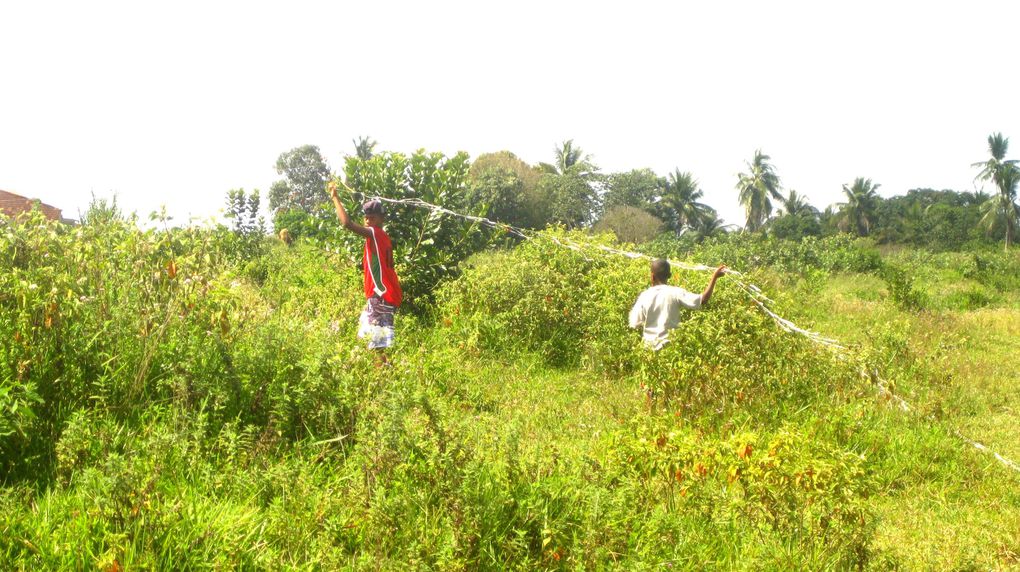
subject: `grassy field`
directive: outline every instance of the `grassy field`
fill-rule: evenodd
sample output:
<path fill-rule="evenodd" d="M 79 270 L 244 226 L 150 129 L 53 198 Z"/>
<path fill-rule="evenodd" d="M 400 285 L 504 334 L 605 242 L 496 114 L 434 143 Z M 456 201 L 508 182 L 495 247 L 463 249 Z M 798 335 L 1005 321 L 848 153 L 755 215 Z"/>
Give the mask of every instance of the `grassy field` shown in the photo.
<path fill-rule="evenodd" d="M 255 258 L 231 259 L 229 236 L 141 233 L 126 223 L 106 221 L 65 234 L 28 227 L 7 227 L 0 243 L 5 273 L 0 288 L 0 334 L 6 341 L 0 403 L 9 414 L 0 430 L 4 477 L 0 496 L 0 569 L 52 569 L 665 570 L 669 569 L 998 570 L 1020 569 L 1020 474 L 959 439 L 956 431 L 1015 460 L 1020 459 L 1016 430 L 1020 425 L 1020 289 L 1014 284 L 1018 255 L 893 253 L 863 257 L 844 242 L 813 246 L 823 263 L 800 268 L 778 261 L 748 271 L 781 314 L 850 346 L 840 355 L 780 329 L 725 278 L 709 308 L 690 315 L 667 349 L 652 355 L 624 325 L 625 313 L 647 280 L 645 262 L 578 255 L 537 242 L 476 255 L 423 313 L 401 315 L 393 367 L 379 368 L 353 335 L 361 300 L 358 270 L 310 245 L 272 245 Z M 913 408 L 905 413 L 859 373 L 876 370 Z M 683 272 L 676 281 L 699 290 L 707 276 Z M 689 257 L 712 262 L 723 254 L 709 247 Z M 732 265 L 746 269 L 738 251 L 726 251 Z"/>
<path fill-rule="evenodd" d="M 958 432 L 1015 461 L 1020 453 L 1016 432 L 1020 424 L 1020 364 L 1015 357 L 1020 355 L 1020 307 L 1014 292 L 991 306 L 968 310 L 941 309 L 905 313 L 891 304 L 881 280 L 867 275 L 845 275 L 829 278 L 801 316 L 819 330 L 861 347 L 889 344 L 897 346 L 896 358 L 886 363 L 886 374 L 894 376 L 901 395 L 916 408 L 903 416 L 904 431 L 917 431 L 918 425 L 933 425 Z M 925 466 L 933 461 L 926 450 L 917 451 L 914 459 L 903 459 L 902 477 L 876 501 L 876 547 L 887 554 L 892 562 L 909 569 L 1014 569 L 1020 567 L 1020 513 L 1017 509 L 1017 473 L 957 438 L 957 446 L 965 452 L 967 466 L 955 468 Z M 932 302 L 933 307 L 945 306 L 944 297 L 965 286 L 961 281 L 931 280 L 924 289 L 944 298 Z"/>

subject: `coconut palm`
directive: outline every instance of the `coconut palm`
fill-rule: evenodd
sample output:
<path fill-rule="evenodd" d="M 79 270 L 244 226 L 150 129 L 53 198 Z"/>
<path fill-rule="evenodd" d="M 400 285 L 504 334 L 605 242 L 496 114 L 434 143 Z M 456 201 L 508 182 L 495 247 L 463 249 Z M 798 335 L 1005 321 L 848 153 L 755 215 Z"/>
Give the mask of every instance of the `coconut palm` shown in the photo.
<path fill-rule="evenodd" d="M 880 198 L 877 193 L 880 184 L 873 184 L 871 180 L 859 176 L 850 187 L 843 185 L 843 190 L 847 197 L 847 202 L 841 204 L 839 228 L 845 231 L 851 230 L 860 236 L 865 236 L 869 233 L 878 205 Z"/>
<path fill-rule="evenodd" d="M 556 164 L 540 163 L 539 167 L 543 174 L 539 182 L 537 192 L 545 203 L 546 222 L 557 222 L 571 228 L 590 224 L 600 213 L 604 178 L 598 172 L 598 167 L 594 165 L 579 147 L 575 147 L 572 140 L 567 140 L 556 148 Z"/>
<path fill-rule="evenodd" d="M 926 214 L 931 205 L 925 207 L 921 200 L 914 200 L 907 205 L 899 214 L 895 219 L 897 227 L 901 233 L 901 240 L 912 242 L 923 242 L 924 238 L 923 234 L 925 213 Z"/>
<path fill-rule="evenodd" d="M 547 173 L 555 175 L 561 175 L 566 174 L 575 167 L 586 165 L 590 157 L 585 155 L 580 147 L 575 147 L 572 139 L 565 141 L 555 149 L 556 155 L 556 160 L 555 164 L 545 163 L 539 163 L 540 168 Z"/>
<path fill-rule="evenodd" d="M 715 210 L 709 207 L 702 215 L 698 222 L 696 227 L 697 237 L 697 241 L 700 242 L 706 238 L 714 237 L 727 232 L 727 229 L 733 226 L 727 224 L 720 218 Z"/>
<path fill-rule="evenodd" d="M 963 192 L 962 195 L 966 202 L 964 203 L 968 206 L 980 206 L 993 196 L 981 190 L 976 190 L 973 192 Z"/>
<path fill-rule="evenodd" d="M 779 212 L 780 215 L 785 214 L 795 216 L 810 216 L 817 217 L 820 211 L 808 203 L 805 196 L 799 194 L 794 190 L 790 190 L 787 197 L 781 197 L 782 207 Z"/>
<path fill-rule="evenodd" d="M 990 234 L 998 229 L 1005 229 L 1005 247 L 1008 251 L 1014 237 L 1020 220 L 1020 205 L 1016 204 L 1018 182 L 1020 184 L 1020 169 L 1004 169 L 1000 174 L 996 175 L 996 182 L 1000 189 L 1000 193 L 988 199 L 981 205 L 980 210 L 982 217 L 978 223 Z"/>
<path fill-rule="evenodd" d="M 1005 160 L 1009 140 L 1000 133 L 994 133 L 987 138 L 991 158 L 971 165 L 981 170 L 975 179 L 994 182 L 999 194 L 981 205 L 983 216 L 980 223 L 988 232 L 996 223 L 1005 227 L 1005 246 L 1007 250 L 1013 241 L 1018 224 L 1016 197 L 1017 182 L 1020 178 L 1020 167 L 1017 160 Z"/>
<path fill-rule="evenodd" d="M 362 160 L 370 160 L 374 155 L 374 149 L 377 144 L 377 142 L 366 136 L 361 136 L 357 139 L 352 140 L 355 146 L 355 155 Z"/>
<path fill-rule="evenodd" d="M 772 210 L 771 199 L 781 200 L 780 187 L 780 181 L 773 167 L 769 162 L 771 158 L 757 149 L 752 162 L 746 163 L 749 173 L 738 173 L 738 181 L 739 201 L 745 209 L 747 216 L 746 229 L 753 232 L 759 229 L 771 214 Z"/>
<path fill-rule="evenodd" d="M 665 218 L 675 232 L 679 234 L 686 228 L 696 227 L 698 223 L 711 209 L 705 204 L 698 202 L 704 193 L 699 189 L 697 181 L 690 172 L 682 172 L 677 169 L 668 176 L 658 204 Z"/>
<path fill-rule="evenodd" d="M 1017 169 L 1017 160 L 1006 160 L 1005 156 L 1008 151 L 1008 147 L 1009 139 L 1000 133 L 995 133 L 987 137 L 988 144 L 991 157 L 987 161 L 973 163 L 972 166 L 980 169 L 979 174 L 975 178 L 978 180 L 995 182 L 998 175 L 1005 169 Z"/>

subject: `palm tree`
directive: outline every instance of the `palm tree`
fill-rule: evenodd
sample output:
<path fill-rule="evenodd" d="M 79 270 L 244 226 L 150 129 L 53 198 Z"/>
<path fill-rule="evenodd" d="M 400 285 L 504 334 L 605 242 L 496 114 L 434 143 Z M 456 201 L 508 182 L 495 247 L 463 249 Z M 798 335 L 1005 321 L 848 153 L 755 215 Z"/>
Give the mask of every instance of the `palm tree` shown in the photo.
<path fill-rule="evenodd" d="M 751 163 L 746 163 L 749 173 L 738 173 L 738 181 L 739 201 L 744 207 L 747 214 L 747 220 L 746 229 L 752 232 L 758 230 L 767 218 L 771 215 L 772 207 L 771 199 L 781 200 L 780 187 L 780 181 L 773 167 L 769 162 L 771 158 L 758 149 Z"/>
<path fill-rule="evenodd" d="M 905 208 L 896 219 L 897 225 L 901 233 L 900 241 L 920 243 L 924 241 L 923 230 L 924 217 L 931 205 L 925 207 L 921 200 L 914 200 Z"/>
<path fill-rule="evenodd" d="M 819 215 L 819 211 L 808 203 L 805 196 L 799 194 L 794 190 L 791 189 L 788 196 L 780 199 L 783 205 L 779 212 L 780 215 L 784 214 L 796 216 L 809 216 L 816 217 Z"/>
<path fill-rule="evenodd" d="M 1016 204 L 1017 187 L 1020 182 L 1020 169 L 1005 169 L 997 178 L 997 183 L 1000 187 L 1000 194 L 988 199 L 981 205 L 980 210 L 982 216 L 979 223 L 989 234 L 1000 228 L 1005 228 L 1005 249 L 1009 249 L 1016 231 L 1018 221 L 1020 221 L 1020 205 Z"/>
<path fill-rule="evenodd" d="M 976 190 L 973 192 L 963 192 L 962 195 L 964 197 L 966 206 L 979 206 L 986 202 L 991 196 L 990 194 L 985 192 L 982 190 Z"/>
<path fill-rule="evenodd" d="M 989 151 L 992 157 L 986 161 L 973 163 L 972 166 L 981 169 L 979 173 L 975 178 L 983 181 L 995 181 L 996 177 L 1002 172 L 1004 168 L 1017 168 L 1017 160 L 1005 160 L 1005 156 L 1008 151 L 1008 147 L 1009 139 L 1000 133 L 995 133 L 988 136 L 987 143 L 988 141 Z"/>
<path fill-rule="evenodd" d="M 880 198 L 877 193 L 878 184 L 873 184 L 871 180 L 859 176 L 850 187 L 843 185 L 843 190 L 847 197 L 847 202 L 841 204 L 841 218 L 839 225 L 841 230 L 853 229 L 859 236 L 866 236 L 870 230 Z"/>
<path fill-rule="evenodd" d="M 572 139 L 565 141 L 555 149 L 556 157 L 556 164 L 543 163 L 539 163 L 540 168 L 547 173 L 555 175 L 563 175 L 567 173 L 576 166 L 582 166 L 588 164 L 589 156 L 583 154 L 583 150 L 579 147 L 575 147 Z"/>
<path fill-rule="evenodd" d="M 556 222 L 564 224 L 568 227 L 587 225 L 594 221 L 600 213 L 604 186 L 604 177 L 598 173 L 598 167 L 590 162 L 589 156 L 584 154 L 581 148 L 574 146 L 573 140 L 567 140 L 555 149 L 556 155 L 556 164 L 539 163 L 539 171 L 543 173 L 536 192 L 544 203 L 546 222 Z"/>
<path fill-rule="evenodd" d="M 986 181 L 993 181 L 999 192 L 998 196 L 985 202 L 981 208 L 984 215 L 979 223 L 987 230 L 991 230 L 995 224 L 1005 224 L 1005 247 L 1007 251 L 1013 241 L 1018 223 L 1016 196 L 1017 183 L 1020 178 L 1020 167 L 1017 160 L 1005 160 L 1009 140 L 1000 133 L 994 133 L 987 138 L 991 159 L 971 165 L 981 170 L 975 179 Z"/>
<path fill-rule="evenodd" d="M 698 242 L 702 241 L 706 238 L 714 237 L 727 232 L 727 229 L 733 226 L 724 223 L 723 219 L 719 218 L 716 211 L 709 206 L 698 222 L 696 229 Z"/>
<path fill-rule="evenodd" d="M 378 142 L 372 140 L 367 136 L 360 136 L 358 139 L 352 140 L 355 146 L 356 156 L 363 160 L 370 160 L 374 155 L 374 149 Z"/>
<path fill-rule="evenodd" d="M 690 172 L 681 172 L 677 169 L 668 175 L 659 204 L 664 213 L 665 217 L 674 231 L 679 234 L 686 228 L 695 227 L 711 208 L 704 204 L 697 201 L 703 196 L 703 192 L 699 189 L 697 181 Z"/>

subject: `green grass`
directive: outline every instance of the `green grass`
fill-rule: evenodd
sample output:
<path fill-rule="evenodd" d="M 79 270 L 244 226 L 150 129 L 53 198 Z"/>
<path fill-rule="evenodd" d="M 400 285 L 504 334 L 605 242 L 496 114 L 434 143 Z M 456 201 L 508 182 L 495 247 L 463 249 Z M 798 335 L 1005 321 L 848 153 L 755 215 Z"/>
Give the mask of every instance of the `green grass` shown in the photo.
<path fill-rule="evenodd" d="M 866 275 L 840 275 L 829 280 L 800 316 L 817 330 L 860 347 L 890 346 L 895 357 L 887 363 L 886 376 L 894 376 L 899 391 L 918 409 L 897 422 L 905 436 L 920 432 L 925 425 L 958 430 L 964 435 L 1013 460 L 1020 459 L 1020 443 L 1015 436 L 1020 423 L 1020 330 L 1020 314 L 1012 303 L 1015 293 L 999 296 L 999 305 L 974 309 L 944 309 L 944 304 L 936 301 L 935 308 L 916 312 L 899 311 L 877 278 Z M 878 521 L 874 546 L 901 566 L 910 569 L 1020 569 L 1020 554 L 1017 550 L 1020 528 L 1020 475 L 950 434 L 943 438 L 962 451 L 966 465 L 950 472 L 909 479 L 905 487 L 880 496 L 874 504 Z M 910 452 L 880 472 L 905 476 L 925 463 L 930 453 L 926 445 L 904 443 L 901 435 L 896 445 Z"/>
<path fill-rule="evenodd" d="M 764 269 L 753 273 L 782 314 L 849 345 L 854 357 L 838 356 L 781 331 L 725 279 L 708 309 L 689 316 L 669 348 L 655 355 L 641 350 L 621 321 L 647 276 L 643 264 L 587 260 L 545 244 L 479 256 L 437 299 L 433 315 L 401 317 L 392 367 L 378 369 L 352 333 L 360 301 L 358 275 L 311 248 L 273 248 L 247 267 L 216 258 L 215 244 L 166 246 L 163 238 L 124 230 L 117 260 L 79 282 L 74 256 L 3 260 L 14 276 L 0 293 L 0 336 L 36 336 L 7 350 L 2 387 L 45 398 L 14 402 L 18 425 L 0 437 L 4 476 L 0 497 L 0 569 L 351 570 L 665 570 L 1020 569 L 1020 475 L 955 437 L 954 429 L 1014 459 L 1020 458 L 1016 429 L 1020 424 L 1020 316 L 1011 279 L 960 271 L 955 264 L 1007 264 L 897 252 L 896 264 L 912 270 L 908 282 L 883 273 L 843 274 L 815 268 L 796 274 Z M 915 408 L 903 413 L 857 373 L 874 366 Z M 166 270 L 164 249 L 173 249 L 182 276 L 204 275 L 201 289 L 184 290 Z M 70 253 L 90 244 L 87 237 L 34 236 Z M 75 295 L 58 297 L 62 322 L 48 323 L 50 283 Z M 683 272 L 677 279 L 695 289 L 705 277 Z M 151 315 L 166 320 L 165 331 L 154 338 Z M 919 292 L 920 308 L 904 302 L 909 288 Z"/>

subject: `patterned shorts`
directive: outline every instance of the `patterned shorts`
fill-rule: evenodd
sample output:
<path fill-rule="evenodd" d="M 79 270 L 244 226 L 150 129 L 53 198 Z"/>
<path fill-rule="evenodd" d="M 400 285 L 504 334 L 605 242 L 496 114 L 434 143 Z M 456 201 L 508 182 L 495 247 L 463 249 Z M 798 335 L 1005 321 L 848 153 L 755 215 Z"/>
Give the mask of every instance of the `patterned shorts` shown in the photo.
<path fill-rule="evenodd" d="M 360 316 L 359 323 L 358 338 L 368 339 L 368 349 L 388 348 L 394 344 L 394 315 L 396 307 L 387 303 L 379 295 L 373 295 L 367 302 Z"/>

